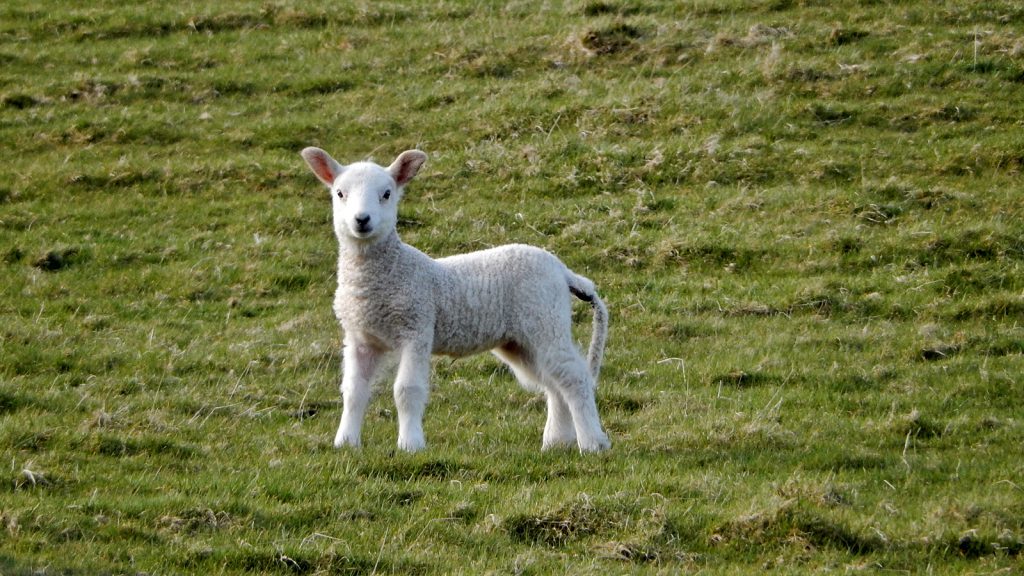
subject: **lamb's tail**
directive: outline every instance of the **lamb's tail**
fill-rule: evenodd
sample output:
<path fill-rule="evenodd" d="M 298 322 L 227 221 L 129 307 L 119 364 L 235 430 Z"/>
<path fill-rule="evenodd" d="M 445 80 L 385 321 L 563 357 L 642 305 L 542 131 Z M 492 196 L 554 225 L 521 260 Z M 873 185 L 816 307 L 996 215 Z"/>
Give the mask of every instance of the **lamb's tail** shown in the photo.
<path fill-rule="evenodd" d="M 598 295 L 592 281 L 571 271 L 567 270 L 567 281 L 570 292 L 577 298 L 590 304 L 593 309 L 592 336 L 588 353 L 588 360 L 590 371 L 596 385 L 602 363 L 608 330 L 608 313 L 605 305 Z"/>

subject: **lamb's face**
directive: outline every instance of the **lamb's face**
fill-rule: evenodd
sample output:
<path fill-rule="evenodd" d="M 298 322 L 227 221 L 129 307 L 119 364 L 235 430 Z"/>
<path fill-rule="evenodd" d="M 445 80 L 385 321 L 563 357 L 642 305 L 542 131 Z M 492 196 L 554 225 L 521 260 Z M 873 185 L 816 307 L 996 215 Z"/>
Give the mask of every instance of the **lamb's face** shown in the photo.
<path fill-rule="evenodd" d="M 369 242 L 386 237 L 394 230 L 397 222 L 397 203 L 404 187 L 415 175 L 426 159 L 426 154 L 417 150 L 409 150 L 401 154 L 387 169 L 372 162 L 361 162 L 346 166 L 341 165 L 320 148 L 310 147 L 303 150 L 301 154 L 315 174 L 331 190 L 335 231 L 340 241 L 352 240 L 360 242 Z"/>
<path fill-rule="evenodd" d="M 357 163 L 347 167 L 334 182 L 331 188 L 335 232 L 340 239 L 349 238 L 361 241 L 368 241 L 388 235 L 394 229 L 397 222 L 397 205 L 400 195 L 400 190 L 397 183 L 388 170 L 373 163 Z"/>

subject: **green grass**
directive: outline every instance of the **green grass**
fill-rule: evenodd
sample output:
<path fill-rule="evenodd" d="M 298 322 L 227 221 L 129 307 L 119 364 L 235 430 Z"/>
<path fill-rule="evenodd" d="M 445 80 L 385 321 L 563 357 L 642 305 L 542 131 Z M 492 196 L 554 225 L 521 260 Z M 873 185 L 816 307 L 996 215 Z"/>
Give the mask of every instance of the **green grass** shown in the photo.
<path fill-rule="evenodd" d="M 760 0 L 345 3 L 327 7 L 289 1 L 212 4 L 39 2 L 0 9 L 0 573 L 574 573 L 902 572 L 1010 573 L 1024 569 L 1023 373 L 1024 369 L 1024 131 L 1024 9 L 1016 2 Z M 370 408 L 362 451 L 336 451 L 330 445 L 341 409 L 337 389 L 340 337 L 331 312 L 335 254 L 327 196 L 296 154 L 304 145 L 320 145 L 345 162 L 372 156 L 382 163 L 414 145 L 432 156 L 401 207 L 402 239 L 437 257 L 509 242 L 541 244 L 597 282 L 613 316 L 598 405 L 615 446 L 607 454 L 540 453 L 543 402 L 521 390 L 491 357 L 436 361 L 424 454 L 396 454 L 394 407 L 385 389 Z"/>

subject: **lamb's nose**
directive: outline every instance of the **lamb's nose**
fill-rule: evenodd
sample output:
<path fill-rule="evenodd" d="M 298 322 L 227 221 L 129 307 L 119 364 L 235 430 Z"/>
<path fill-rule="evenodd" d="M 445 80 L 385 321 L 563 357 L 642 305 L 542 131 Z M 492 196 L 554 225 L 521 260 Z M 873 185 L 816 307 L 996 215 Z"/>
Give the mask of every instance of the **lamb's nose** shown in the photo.
<path fill-rule="evenodd" d="M 370 215 L 361 214 L 354 217 L 355 221 L 359 227 L 364 227 L 368 224 L 370 220 Z"/>

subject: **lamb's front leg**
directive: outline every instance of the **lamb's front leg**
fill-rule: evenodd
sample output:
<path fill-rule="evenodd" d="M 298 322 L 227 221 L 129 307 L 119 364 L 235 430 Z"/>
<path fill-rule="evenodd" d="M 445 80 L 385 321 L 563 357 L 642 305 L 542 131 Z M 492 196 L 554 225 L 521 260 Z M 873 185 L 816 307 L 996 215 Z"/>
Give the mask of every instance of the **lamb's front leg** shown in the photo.
<path fill-rule="evenodd" d="M 371 387 L 380 363 L 381 353 L 368 346 L 348 341 L 343 349 L 343 375 L 341 385 L 341 391 L 343 402 L 343 411 L 340 424 L 334 442 L 336 449 L 345 446 L 359 446 L 361 442 L 361 428 L 372 391 Z"/>
<path fill-rule="evenodd" d="M 429 381 L 431 346 L 417 343 L 408 345 L 401 352 L 400 362 L 394 386 L 394 395 L 398 416 L 398 448 L 413 453 L 426 447 L 422 422 L 429 391 Z"/>

